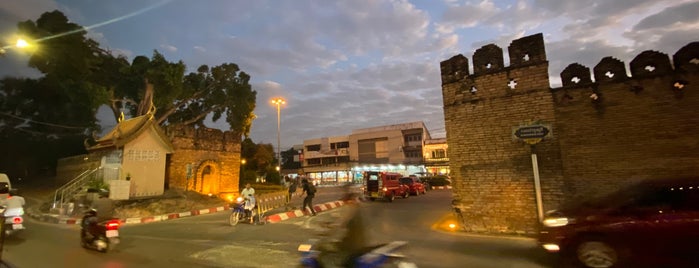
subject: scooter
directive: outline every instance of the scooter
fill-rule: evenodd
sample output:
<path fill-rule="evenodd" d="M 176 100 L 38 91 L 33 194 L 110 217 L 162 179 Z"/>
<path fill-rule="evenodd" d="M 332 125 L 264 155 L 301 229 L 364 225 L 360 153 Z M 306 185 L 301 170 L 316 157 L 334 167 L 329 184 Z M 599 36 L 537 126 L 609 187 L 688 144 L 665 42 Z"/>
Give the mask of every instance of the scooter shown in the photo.
<path fill-rule="evenodd" d="M 10 208 L 0 207 L 0 213 L 2 213 L 4 218 L 3 229 L 6 235 L 11 235 L 15 233 L 25 229 L 23 222 L 24 222 L 23 217 L 23 208 Z"/>
<path fill-rule="evenodd" d="M 90 249 L 94 249 L 103 253 L 114 249 L 116 245 L 120 243 L 119 232 L 119 228 L 121 224 L 120 219 L 114 219 L 98 222 L 96 222 L 96 212 L 93 210 L 89 210 L 83 216 L 81 224 L 81 245 L 86 248 Z"/>
<path fill-rule="evenodd" d="M 240 197 L 236 198 L 236 202 L 232 206 L 231 213 L 229 217 L 229 224 L 232 226 L 236 226 L 240 222 L 248 222 L 251 224 L 255 224 L 255 217 L 258 216 L 255 209 L 245 209 L 247 205 L 247 207 L 255 207 L 249 205 L 255 204 L 255 200 L 253 196 L 249 196 L 247 197 Z"/>
<path fill-rule="evenodd" d="M 389 243 L 366 248 L 360 252 L 348 253 L 344 253 L 337 251 L 336 245 L 332 245 L 333 242 L 329 242 L 317 239 L 310 239 L 307 243 L 299 245 L 298 250 L 301 254 L 301 267 L 313 268 L 324 267 L 344 267 L 367 268 L 383 267 L 418 268 L 415 264 L 405 260 L 405 256 L 397 251 L 408 244 L 404 241 L 394 241 Z"/>

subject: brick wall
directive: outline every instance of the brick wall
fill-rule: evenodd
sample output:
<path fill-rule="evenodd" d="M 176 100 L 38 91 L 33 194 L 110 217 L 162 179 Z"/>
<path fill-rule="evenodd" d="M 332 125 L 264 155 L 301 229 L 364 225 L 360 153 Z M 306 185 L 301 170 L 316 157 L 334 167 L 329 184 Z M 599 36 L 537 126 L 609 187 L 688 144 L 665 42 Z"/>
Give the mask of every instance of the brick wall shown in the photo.
<path fill-rule="evenodd" d="M 561 147 L 564 173 L 574 191 L 573 198 L 607 193 L 631 181 L 650 178 L 668 178 L 699 175 L 699 87 L 697 64 L 688 63 L 692 58 L 699 59 L 699 42 L 692 47 L 685 47 L 685 51 L 694 50 L 694 54 L 684 58 L 675 56 L 677 68 L 673 68 L 668 55 L 659 52 L 649 51 L 640 54 L 630 63 L 631 77 L 626 76 L 625 64 L 608 56 L 595 69 L 594 76 L 596 83 L 589 82 L 589 70 L 582 72 L 579 76 L 587 75 L 585 82 L 576 84 L 568 83 L 554 91 L 558 134 Z M 673 87 L 678 80 L 687 84 L 681 89 Z M 605 73 L 616 69 L 615 75 L 611 78 Z M 600 98 L 595 102 L 589 97 L 594 93 Z M 567 70 L 581 67 L 572 63 Z M 646 70 L 647 66 L 653 66 L 652 72 Z"/>
<path fill-rule="evenodd" d="M 443 99 L 455 204 L 463 213 L 467 230 L 478 232 L 501 233 L 531 233 L 535 231 L 537 219 L 530 146 L 513 138 L 512 132 L 516 127 L 534 123 L 544 123 L 552 126 L 554 133 L 536 146 L 542 189 L 544 211 L 554 209 L 565 200 L 592 193 L 601 193 L 616 188 L 629 180 L 662 176 L 669 177 L 696 174 L 699 167 L 698 110 L 696 64 L 689 63 L 696 56 L 696 45 L 676 53 L 674 71 L 668 58 L 653 52 L 644 52 L 630 64 L 634 79 L 628 79 L 622 63 L 610 57 L 603 59 L 595 68 L 594 84 L 588 68 L 574 63 L 561 73 L 563 87 L 551 90 L 548 78 L 548 66 L 542 34 L 538 34 L 515 40 L 509 45 L 510 66 L 504 66 L 502 50 L 491 43 L 474 52 L 474 73 L 470 75 L 468 59 L 459 54 L 441 63 Z M 672 86 L 677 80 L 686 84 L 683 90 L 673 90 Z M 590 97 L 594 92 L 599 97 L 595 102 Z M 654 66 L 653 71 L 647 71 L 646 66 Z"/>
<path fill-rule="evenodd" d="M 211 165 L 211 176 L 215 179 L 204 183 L 212 183 L 216 184 L 206 186 L 214 194 L 220 194 L 238 192 L 241 139 L 229 131 L 224 132 L 218 129 L 185 127 L 186 126 L 176 126 L 165 129 L 174 147 L 174 153 L 169 157 L 167 179 L 171 188 L 192 189 L 196 180 L 201 183 L 202 169 Z M 188 163 L 192 169 L 192 178 L 188 181 L 186 176 Z M 194 190 L 202 189 L 200 187 Z"/>

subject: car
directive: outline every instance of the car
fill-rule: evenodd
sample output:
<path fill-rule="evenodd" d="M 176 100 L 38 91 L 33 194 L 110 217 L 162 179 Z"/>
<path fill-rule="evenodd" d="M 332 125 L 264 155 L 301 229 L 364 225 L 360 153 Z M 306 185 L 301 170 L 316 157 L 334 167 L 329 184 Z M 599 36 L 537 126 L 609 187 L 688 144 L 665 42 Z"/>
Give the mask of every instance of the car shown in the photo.
<path fill-rule="evenodd" d="M 391 172 L 369 171 L 364 172 L 364 195 L 372 201 L 379 199 L 384 199 L 387 201 L 391 202 L 398 196 L 405 198 L 409 197 L 408 187 L 400 183 L 399 179 L 403 176 L 399 173 Z"/>
<path fill-rule="evenodd" d="M 680 179 L 658 179 L 641 181 L 602 197 L 589 199 L 564 205 L 558 210 L 547 212 L 541 223 L 538 238 L 539 243 L 546 251 L 560 253 L 563 261 L 574 266 L 591 267 L 671 267 L 699 267 L 699 200 L 699 178 L 684 178 Z"/>
<path fill-rule="evenodd" d="M 404 185 L 408 188 L 408 193 L 411 194 L 416 195 L 425 194 L 426 190 L 424 185 L 419 179 L 415 177 L 410 176 L 408 177 L 403 177 L 400 179 L 400 183 Z"/>
<path fill-rule="evenodd" d="M 451 185 L 451 180 L 448 176 L 444 175 L 437 175 L 433 177 L 429 177 L 421 178 L 424 184 L 425 183 L 429 183 L 430 186 L 447 186 Z"/>

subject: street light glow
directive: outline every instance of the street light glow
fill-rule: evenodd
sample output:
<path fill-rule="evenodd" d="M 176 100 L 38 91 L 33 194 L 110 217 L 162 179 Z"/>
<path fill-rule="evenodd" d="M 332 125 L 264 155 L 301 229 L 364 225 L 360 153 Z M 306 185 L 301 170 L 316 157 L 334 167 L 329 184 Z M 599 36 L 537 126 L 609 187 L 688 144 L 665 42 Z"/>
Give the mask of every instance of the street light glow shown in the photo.
<path fill-rule="evenodd" d="M 16 41 L 16 46 L 19 48 L 25 48 L 29 46 L 29 43 L 25 40 L 21 38 Z"/>
<path fill-rule="evenodd" d="M 271 103 L 276 105 L 278 106 L 282 104 L 285 104 L 285 100 L 281 98 L 276 98 L 271 100 Z"/>

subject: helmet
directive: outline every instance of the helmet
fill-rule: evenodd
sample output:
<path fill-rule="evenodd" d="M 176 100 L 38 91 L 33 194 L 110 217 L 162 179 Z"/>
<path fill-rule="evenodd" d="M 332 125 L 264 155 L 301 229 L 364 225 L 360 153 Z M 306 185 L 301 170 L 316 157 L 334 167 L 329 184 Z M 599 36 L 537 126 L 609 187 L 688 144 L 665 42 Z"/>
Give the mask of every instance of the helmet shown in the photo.
<path fill-rule="evenodd" d="M 85 213 L 86 216 L 92 216 L 92 217 L 97 215 L 97 210 L 93 208 L 94 209 L 90 209 L 87 211 Z"/>

